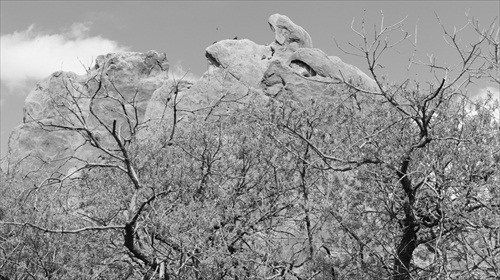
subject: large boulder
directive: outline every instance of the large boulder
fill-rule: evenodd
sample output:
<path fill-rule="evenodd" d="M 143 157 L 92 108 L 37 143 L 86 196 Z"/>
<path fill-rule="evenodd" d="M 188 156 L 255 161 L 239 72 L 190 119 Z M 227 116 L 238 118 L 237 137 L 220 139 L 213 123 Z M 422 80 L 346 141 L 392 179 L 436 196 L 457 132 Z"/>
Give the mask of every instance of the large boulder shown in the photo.
<path fill-rule="evenodd" d="M 260 79 L 268 65 L 268 61 L 272 55 L 272 49 L 268 46 L 259 45 L 247 39 L 241 40 L 223 40 L 206 48 L 206 56 L 210 64 L 219 68 L 227 70 L 232 76 L 247 85 L 254 85 L 260 82 Z"/>
<path fill-rule="evenodd" d="M 274 41 L 267 45 L 259 45 L 247 39 L 222 40 L 207 47 L 205 54 L 210 68 L 198 79 L 186 78 L 180 80 L 168 77 L 169 65 L 165 54 L 152 51 L 145 53 L 115 53 L 99 56 L 86 75 L 79 76 L 73 73 L 57 72 L 40 82 L 31 92 L 25 102 L 23 123 L 14 130 L 10 138 L 7 160 L 2 163 L 2 170 L 22 175 L 33 174 L 39 175 L 42 170 L 47 176 L 64 175 L 87 162 L 95 162 L 107 155 L 89 144 L 97 141 L 104 146 L 111 145 L 114 141 L 108 130 L 114 127 L 124 139 L 130 136 L 130 129 L 143 128 L 135 135 L 139 140 L 151 137 L 160 128 L 171 131 L 173 124 L 182 125 L 210 115 L 227 115 L 232 108 L 244 106 L 250 102 L 260 101 L 264 102 L 278 96 L 302 100 L 312 98 L 329 99 L 337 85 L 347 82 L 366 90 L 377 91 L 377 84 L 357 67 L 344 63 L 339 57 L 329 56 L 322 51 L 313 47 L 310 35 L 301 27 L 284 15 L 274 14 L 268 20 L 271 29 L 274 33 Z M 89 129 L 95 136 L 95 140 L 82 133 L 81 127 Z"/>
<path fill-rule="evenodd" d="M 275 34 L 275 43 L 280 46 L 291 51 L 295 51 L 300 48 L 312 48 L 312 40 L 309 34 L 301 27 L 295 24 L 286 16 L 278 14 L 270 15 L 268 22 L 272 30 Z"/>
<path fill-rule="evenodd" d="M 66 175 L 67 171 L 88 161 L 93 162 L 102 153 L 90 144 L 91 139 L 86 138 L 79 128 L 86 128 L 94 132 L 97 141 L 107 142 L 111 140 L 104 126 L 112 127 L 114 121 L 124 136 L 130 134 L 129 125 L 138 121 L 124 113 L 135 113 L 141 121 L 144 117 L 146 109 L 153 92 L 161 86 L 167 78 L 168 62 L 165 54 L 152 51 L 146 53 L 114 53 L 97 57 L 95 64 L 86 75 L 64 72 L 57 72 L 38 83 L 25 100 L 23 123 L 14 129 L 9 139 L 7 159 L 2 163 L 3 172 L 19 174 L 24 177 L 31 175 L 34 179 L 43 176 L 55 177 Z"/>

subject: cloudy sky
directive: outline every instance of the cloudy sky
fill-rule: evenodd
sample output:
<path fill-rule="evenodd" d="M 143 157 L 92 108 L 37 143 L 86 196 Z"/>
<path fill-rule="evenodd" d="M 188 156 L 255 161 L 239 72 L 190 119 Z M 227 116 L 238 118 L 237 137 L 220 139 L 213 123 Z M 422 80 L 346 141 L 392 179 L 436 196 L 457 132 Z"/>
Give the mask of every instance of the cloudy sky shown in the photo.
<path fill-rule="evenodd" d="M 380 24 L 382 9 L 386 26 L 407 17 L 405 29 L 413 34 L 418 30 L 418 53 L 423 60 L 430 54 L 442 62 L 454 62 L 457 58 L 443 40 L 441 29 L 436 19 L 435 12 L 447 28 L 462 27 L 467 21 L 466 13 L 478 19 L 484 26 L 493 22 L 500 12 L 499 1 L 329 1 L 247 1 L 243 2 L 219 1 L 186 1 L 172 2 L 150 1 L 1 1 L 1 101 L 0 152 L 2 157 L 6 154 L 8 138 L 13 128 L 21 123 L 23 101 L 38 81 L 59 70 L 83 73 L 83 65 L 89 66 L 97 55 L 121 51 L 145 52 L 149 50 L 156 50 L 167 54 L 172 68 L 201 76 L 207 68 L 204 49 L 215 41 L 234 37 L 247 38 L 259 44 L 269 44 L 275 39 L 266 22 L 270 15 L 277 13 L 286 15 L 311 34 L 314 46 L 321 49 L 329 55 L 336 55 L 366 71 L 362 60 L 343 53 L 334 42 L 334 37 L 343 46 L 360 41 L 350 29 L 352 20 L 357 27 L 364 16 L 367 25 Z M 405 70 L 413 46 L 402 46 L 401 52 L 386 58 L 386 63 L 392 67 L 383 68 L 392 80 L 403 80 L 407 74 Z M 485 85 L 474 94 L 480 94 L 488 89 L 498 94 L 497 86 Z M 464 34 L 464 41 L 475 39 L 471 34 Z"/>

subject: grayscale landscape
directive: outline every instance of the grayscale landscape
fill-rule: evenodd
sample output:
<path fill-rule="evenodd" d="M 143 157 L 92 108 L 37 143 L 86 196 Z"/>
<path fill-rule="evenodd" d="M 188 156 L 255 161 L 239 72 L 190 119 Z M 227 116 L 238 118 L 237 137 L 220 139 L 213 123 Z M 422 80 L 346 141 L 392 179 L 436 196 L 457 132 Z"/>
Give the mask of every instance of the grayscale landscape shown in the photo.
<path fill-rule="evenodd" d="M 0 280 L 29 279 L 139 279 L 150 280 L 205 279 L 330 280 L 353 279 L 500 279 L 500 35 L 498 2 L 362 2 L 230 2 L 123 2 L 27 2 L 1 1 L 1 95 Z"/>

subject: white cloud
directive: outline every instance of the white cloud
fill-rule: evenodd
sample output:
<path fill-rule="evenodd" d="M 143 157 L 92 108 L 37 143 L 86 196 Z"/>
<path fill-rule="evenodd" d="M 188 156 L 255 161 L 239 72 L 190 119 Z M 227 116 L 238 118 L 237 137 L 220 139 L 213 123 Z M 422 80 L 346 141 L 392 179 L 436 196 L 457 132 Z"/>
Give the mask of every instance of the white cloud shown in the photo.
<path fill-rule="evenodd" d="M 486 86 L 486 87 L 479 89 L 478 94 L 474 97 L 483 99 L 487 98 L 490 93 L 493 99 L 500 99 L 500 91 L 499 87 L 490 86 Z"/>
<path fill-rule="evenodd" d="M 484 101 L 491 96 L 491 99 L 496 100 L 500 100 L 500 88 L 495 85 L 489 84 L 487 85 L 482 85 L 481 87 L 471 88 L 471 90 L 469 93 L 469 98 L 473 101 Z"/>
<path fill-rule="evenodd" d="M 472 100 L 480 105 L 481 108 L 490 110 L 494 118 L 498 121 L 500 121 L 500 88 L 496 86 L 485 86 L 485 87 L 478 89 L 476 93 L 472 96 Z M 468 112 L 472 115 L 476 115 L 476 105 L 471 104 L 471 110 Z"/>
<path fill-rule="evenodd" d="M 118 42 L 98 36 L 91 37 L 88 33 L 90 29 L 91 23 L 87 22 L 85 23 L 75 23 L 70 27 L 61 33 L 53 33 L 44 31 L 32 25 L 25 30 L 15 32 L 1 35 L 1 55 L 0 59 L 1 67 L 1 83 L 10 88 L 13 88 L 21 85 L 30 79 L 40 80 L 46 77 L 52 73 L 60 70 L 71 71 L 82 75 L 85 71 L 81 63 L 88 67 L 98 55 L 111 52 L 126 51 L 127 47 L 121 46 Z"/>
<path fill-rule="evenodd" d="M 170 65 L 169 72 L 169 76 L 171 79 L 180 80 L 185 79 L 183 80 L 193 81 L 191 82 L 197 81 L 200 77 L 189 70 L 185 70 L 182 65 L 182 61 L 178 60 L 175 65 Z"/>

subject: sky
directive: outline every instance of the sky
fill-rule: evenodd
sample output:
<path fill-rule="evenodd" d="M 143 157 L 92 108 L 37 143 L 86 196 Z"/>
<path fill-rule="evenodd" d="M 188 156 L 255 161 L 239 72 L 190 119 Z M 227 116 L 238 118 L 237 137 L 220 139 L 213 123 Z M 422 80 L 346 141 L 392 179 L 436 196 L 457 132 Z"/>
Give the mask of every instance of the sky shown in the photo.
<path fill-rule="evenodd" d="M 366 63 L 360 58 L 346 54 L 336 46 L 334 39 L 347 50 L 349 42 L 359 42 L 359 38 L 351 29 L 351 22 L 358 28 L 363 17 L 367 26 L 380 26 L 382 10 L 385 27 L 405 18 L 405 30 L 414 35 L 417 29 L 417 58 L 424 60 L 430 54 L 441 62 L 452 64 L 458 57 L 442 38 L 442 30 L 436 18 L 436 13 L 446 28 L 462 27 L 467 21 L 466 14 L 475 18 L 484 26 L 495 22 L 497 27 L 500 8 L 500 1 L 182 1 L 1 1 L 0 2 L 1 57 L 0 140 L 0 157 L 6 156 L 9 136 L 13 129 L 22 123 L 22 110 L 24 100 L 36 83 L 56 71 L 70 71 L 80 74 L 84 74 L 84 66 L 91 66 L 94 58 L 101 54 L 124 51 L 145 52 L 152 50 L 167 53 L 171 69 L 179 73 L 186 71 L 199 77 L 208 69 L 204 50 L 215 41 L 232 38 L 249 39 L 262 45 L 274 42 L 274 35 L 267 22 L 270 15 L 278 13 L 288 16 L 293 22 L 303 27 L 312 37 L 313 45 L 329 55 L 335 55 L 367 72 Z M 407 77 L 406 66 L 414 48 L 406 43 L 398 52 L 384 58 L 387 66 L 383 70 L 393 81 L 402 81 Z M 483 84 L 474 94 L 480 95 L 489 90 L 498 96 L 498 85 Z M 471 34 L 464 34 L 464 43 L 477 37 Z"/>

